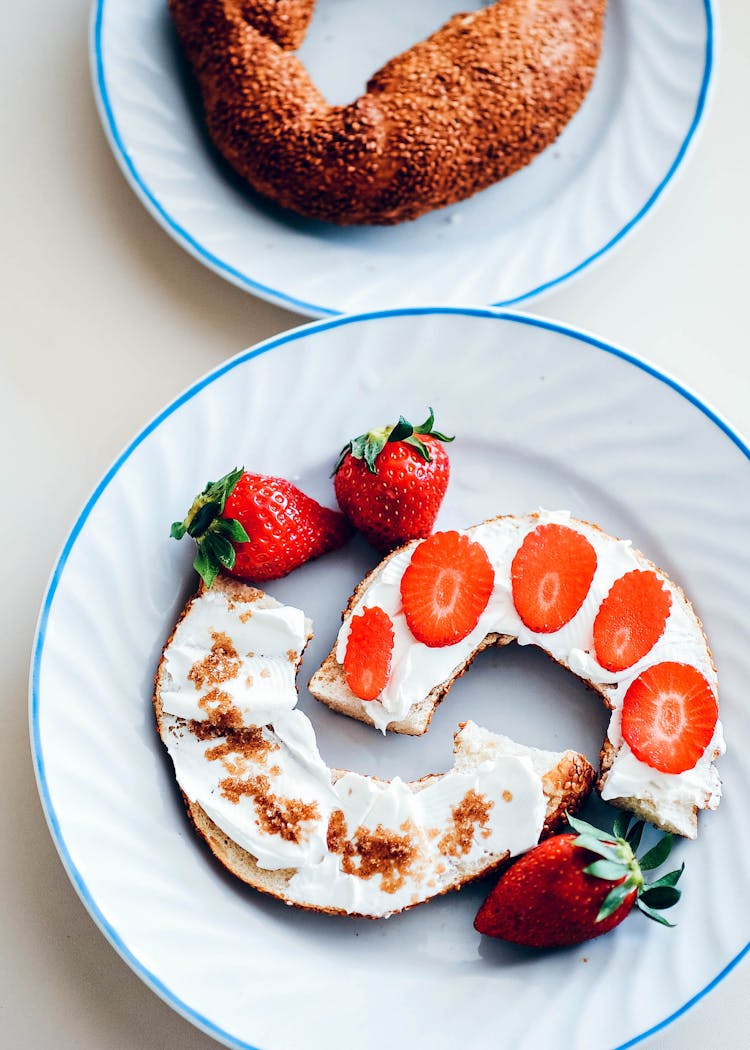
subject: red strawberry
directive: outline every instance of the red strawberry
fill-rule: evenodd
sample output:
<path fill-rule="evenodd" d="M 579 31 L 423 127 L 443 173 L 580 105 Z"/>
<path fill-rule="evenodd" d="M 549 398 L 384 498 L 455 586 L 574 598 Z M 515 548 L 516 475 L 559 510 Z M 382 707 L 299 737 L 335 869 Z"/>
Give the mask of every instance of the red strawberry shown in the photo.
<path fill-rule="evenodd" d="M 616 672 L 630 667 L 647 654 L 663 634 L 671 605 L 671 596 L 653 571 L 632 571 L 615 581 L 601 606 L 594 622 L 593 631 L 595 655 L 600 665 L 608 670 Z"/>
<path fill-rule="evenodd" d="M 387 613 L 379 607 L 364 608 L 362 613 L 352 618 L 344 661 L 344 671 L 350 690 L 362 700 L 368 701 L 377 698 L 382 692 L 389 678 L 394 640 L 393 624 Z"/>
<path fill-rule="evenodd" d="M 361 435 L 348 443 L 341 452 L 334 471 L 334 486 L 339 505 L 352 523 L 375 548 L 385 552 L 416 538 L 426 537 L 431 531 L 449 481 L 449 459 L 441 443 L 454 440 L 433 429 L 434 414 L 431 408 L 427 420 L 416 428 L 401 416 L 397 424 Z"/>
<path fill-rule="evenodd" d="M 512 594 L 515 607 L 522 621 L 530 630 L 541 633 L 556 632 L 575 616 L 587 596 L 597 565 L 596 554 L 593 547 L 583 535 L 572 528 L 556 524 L 547 524 L 538 527 L 527 535 L 513 558 L 511 569 Z"/>
<path fill-rule="evenodd" d="M 196 540 L 198 550 L 193 566 L 209 588 L 220 570 L 242 579 L 260 582 L 284 576 L 310 559 L 342 546 L 351 534 L 350 526 L 342 514 L 322 506 L 284 479 L 249 473 L 236 469 L 217 481 L 209 483 L 193 503 L 185 520 L 172 524 L 171 537 L 181 539 L 186 533 Z"/>
<path fill-rule="evenodd" d="M 630 818 L 621 814 L 611 833 L 606 833 L 568 815 L 568 822 L 578 834 L 564 833 L 547 839 L 512 864 L 503 874 L 479 910 L 473 925 L 480 933 L 531 947 L 550 948 L 573 945 L 608 932 L 624 920 L 635 905 L 648 916 L 665 925 L 671 924 L 657 912 L 675 904 L 681 895 L 676 885 L 685 865 L 646 885 L 642 872 L 658 867 L 667 859 L 672 845 L 672 835 L 666 835 L 638 861 L 635 856 L 644 824 L 638 821 L 629 830 Z"/>
<path fill-rule="evenodd" d="M 436 533 L 417 546 L 401 579 L 401 595 L 404 613 L 410 629 L 416 639 L 431 647 L 450 645 L 467 636 L 475 627 L 489 600 L 494 584 L 494 570 L 483 547 L 464 535 L 453 531 Z"/>
<path fill-rule="evenodd" d="M 637 758 L 662 772 L 678 774 L 694 767 L 712 738 L 718 717 L 718 706 L 714 693 L 704 676 L 692 666 L 675 662 L 664 662 L 651 666 L 635 679 L 628 689 L 623 702 L 622 715 L 622 732 L 624 738 Z"/>

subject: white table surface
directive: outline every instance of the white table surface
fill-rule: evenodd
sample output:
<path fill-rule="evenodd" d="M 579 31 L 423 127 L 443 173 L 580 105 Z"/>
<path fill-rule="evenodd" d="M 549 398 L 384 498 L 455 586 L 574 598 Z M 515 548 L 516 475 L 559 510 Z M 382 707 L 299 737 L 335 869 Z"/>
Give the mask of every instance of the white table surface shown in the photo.
<path fill-rule="evenodd" d="M 130 436 L 173 395 L 208 369 L 247 345 L 300 323 L 301 318 L 246 295 L 203 268 L 162 233 L 129 190 L 109 152 L 95 112 L 87 61 L 88 0 L 44 0 L 43 4 L 6 3 L 0 37 L 3 118 L 2 343 L 0 378 L 1 492 L 0 536 L 5 597 L 0 609 L 3 668 L 0 794 L 4 811 L 0 866 L 0 1044 L 34 1050 L 126 1050 L 143 1047 L 190 1050 L 217 1045 L 169 1009 L 126 967 L 96 928 L 68 881 L 49 836 L 38 800 L 29 752 L 26 702 L 28 662 L 37 613 L 52 562 L 86 496 Z M 533 311 L 586 328 L 645 356 L 689 384 L 745 434 L 750 434 L 750 347 L 740 313 L 750 299 L 750 224 L 747 205 L 750 7 L 739 0 L 723 0 L 720 22 L 718 76 L 711 111 L 698 148 L 668 197 L 623 246 L 576 282 L 532 305 Z M 750 1044 L 750 956 L 709 995 L 646 1045 L 654 1050 L 745 1050 Z"/>

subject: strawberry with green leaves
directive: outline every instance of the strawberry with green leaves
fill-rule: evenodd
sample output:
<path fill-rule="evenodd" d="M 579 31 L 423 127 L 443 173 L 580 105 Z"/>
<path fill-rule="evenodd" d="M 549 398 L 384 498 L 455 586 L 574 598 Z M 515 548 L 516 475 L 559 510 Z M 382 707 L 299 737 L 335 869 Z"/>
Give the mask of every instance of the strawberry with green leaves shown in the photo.
<path fill-rule="evenodd" d="M 552 948 L 577 944 L 608 932 L 621 923 L 635 906 L 650 918 L 667 926 L 673 925 L 659 913 L 674 905 L 682 895 L 676 886 L 685 865 L 647 884 L 642 872 L 657 868 L 665 862 L 672 848 L 672 834 L 666 834 L 638 860 L 636 856 L 644 825 L 640 820 L 631 825 L 631 817 L 622 813 L 617 818 L 612 832 L 607 833 L 569 815 L 568 821 L 574 832 L 556 835 L 547 839 L 514 862 L 503 874 L 479 910 L 473 925 L 480 933 L 529 947 Z"/>
<path fill-rule="evenodd" d="M 223 571 L 238 578 L 258 583 L 282 577 L 311 559 L 340 547 L 350 538 L 351 528 L 343 514 L 322 506 L 285 479 L 250 473 L 240 468 L 207 485 L 194 501 L 184 521 L 173 523 L 170 535 L 177 540 L 188 534 L 197 543 L 197 553 L 193 564 L 206 586 L 210 587 L 219 572 Z"/>
<path fill-rule="evenodd" d="M 448 484 L 450 470 L 448 456 L 442 444 L 454 439 L 434 429 L 434 411 L 430 408 L 428 418 L 420 426 L 414 426 L 401 416 L 398 423 L 365 433 L 353 439 L 342 449 L 334 471 L 334 486 L 339 505 L 351 522 L 377 550 L 387 552 L 413 539 L 427 537 L 431 531 Z"/>

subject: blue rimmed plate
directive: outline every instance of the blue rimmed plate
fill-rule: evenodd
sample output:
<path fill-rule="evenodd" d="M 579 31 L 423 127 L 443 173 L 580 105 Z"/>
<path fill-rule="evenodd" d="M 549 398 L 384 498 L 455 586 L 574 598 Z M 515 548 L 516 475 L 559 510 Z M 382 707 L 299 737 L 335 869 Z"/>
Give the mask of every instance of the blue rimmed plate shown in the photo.
<path fill-rule="evenodd" d="M 234 1047 L 382 1050 L 384 1015 L 401 1045 L 434 1050 L 495 1046 L 500 1022 L 506 1045 L 529 1050 L 547 1044 L 600 1048 L 631 1046 L 682 1013 L 744 955 L 750 936 L 746 905 L 750 860 L 746 824 L 750 715 L 745 699 L 750 670 L 746 625 L 750 591 L 750 447 L 706 405 L 668 376 L 597 338 L 530 316 L 475 309 L 425 308 L 332 319 L 297 329 L 240 354 L 182 393 L 133 440 L 97 486 L 63 547 L 44 600 L 34 651 L 30 694 L 32 743 L 39 788 L 52 835 L 74 885 L 99 926 L 132 968 L 169 1004 L 218 1039 Z M 414 418 L 433 403 L 440 426 L 459 435 L 451 447 L 452 478 L 439 524 L 455 528 L 500 513 L 559 506 L 630 539 L 686 589 L 704 623 L 718 665 L 728 752 L 719 765 L 726 795 L 718 812 L 702 815 L 698 840 L 678 843 L 675 858 L 687 862 L 676 929 L 668 931 L 636 915 L 611 935 L 576 949 L 539 955 L 481 939 L 471 925 L 486 885 L 473 886 L 386 921 L 341 920 L 288 909 L 231 879 L 214 863 L 187 823 L 169 763 L 154 730 L 150 690 L 160 651 L 192 582 L 191 552 L 167 537 L 200 485 L 237 463 L 293 478 L 312 495 L 331 504 L 330 466 L 346 437 L 403 413 Z M 300 680 L 300 706 L 312 717 L 326 763 L 387 776 L 415 777 L 449 767 L 452 731 L 466 717 L 529 744 L 555 749 L 573 746 L 595 760 L 607 721 L 593 693 L 529 646 L 487 653 L 457 685 L 424 738 L 386 737 L 313 702 L 304 685 L 331 646 L 347 596 L 376 557 L 357 541 L 268 587 L 280 600 L 302 606 L 314 619 L 315 633 Z"/>
<path fill-rule="evenodd" d="M 711 0 L 609 0 L 603 53 L 593 90 L 558 141 L 529 166 L 472 199 L 397 227 L 344 229 L 298 218 L 266 203 L 229 177 L 207 142 L 197 100 L 180 57 L 164 0 L 96 0 L 92 14 L 91 57 L 94 84 L 103 125 L 120 166 L 141 200 L 166 231 L 197 258 L 236 285 L 281 305 L 313 316 L 425 302 L 514 304 L 531 299 L 577 274 L 620 242 L 653 207 L 675 175 L 694 141 L 704 114 L 712 74 L 714 22 Z M 401 0 L 380 0 L 374 8 L 356 0 L 319 0 L 301 56 L 330 102 L 347 102 L 361 92 L 368 75 L 390 57 L 430 33 L 460 7 L 454 0 L 405 5 Z"/>

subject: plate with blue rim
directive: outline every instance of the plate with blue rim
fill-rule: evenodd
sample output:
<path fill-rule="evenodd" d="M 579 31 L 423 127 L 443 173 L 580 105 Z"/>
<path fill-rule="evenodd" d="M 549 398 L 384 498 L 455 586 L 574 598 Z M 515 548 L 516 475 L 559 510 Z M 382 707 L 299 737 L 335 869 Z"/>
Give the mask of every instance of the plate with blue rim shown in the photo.
<path fill-rule="evenodd" d="M 714 13 L 711 0 L 608 0 L 602 57 L 592 91 L 557 141 L 522 170 L 472 198 L 401 225 L 389 227 L 341 227 L 300 218 L 263 200 L 232 176 L 213 149 L 204 130 L 200 102 L 183 61 L 164 0 L 95 0 L 92 12 L 90 54 L 94 87 L 103 127 L 124 175 L 158 224 L 198 260 L 243 289 L 299 313 L 315 316 L 433 302 L 508 305 L 526 303 L 584 271 L 630 235 L 664 194 L 695 143 L 709 99 L 714 59 Z M 429 34 L 459 9 L 455 0 L 413 4 L 382 0 L 374 7 L 357 0 L 319 0 L 300 55 L 329 102 L 344 104 L 360 94 L 370 74 L 391 57 Z M 462 8 L 482 6 L 475 0 Z"/>
<path fill-rule="evenodd" d="M 93 491 L 63 547 L 43 602 L 34 649 L 30 689 L 31 738 L 39 790 L 53 839 L 76 889 L 102 931 L 138 975 L 173 1007 L 226 1046 L 272 1050 L 295 1046 L 335 1050 L 381 1048 L 383 1024 L 364 1022 L 384 1013 L 401 1046 L 441 1048 L 495 1046 L 499 1029 L 514 1048 L 560 1045 L 624 1048 L 647 1040 L 705 995 L 746 954 L 750 937 L 746 906 L 750 845 L 744 833 L 750 723 L 745 697 L 750 665 L 744 630 L 750 593 L 750 449 L 742 437 L 694 393 L 650 364 L 603 340 L 531 315 L 475 308 L 424 307 L 322 320 L 252 347 L 215 369 L 173 400 L 128 445 Z M 719 673 L 721 714 L 729 747 L 719 764 L 725 795 L 717 811 L 700 815 L 698 840 L 676 842 L 673 859 L 686 867 L 672 931 L 636 915 L 612 933 L 577 948 L 539 954 L 480 937 L 471 924 L 487 880 L 384 921 L 326 917 L 289 908 L 237 882 L 215 863 L 188 823 L 166 754 L 154 730 L 152 679 L 163 646 L 194 582 L 191 551 L 168 535 L 204 482 L 237 465 L 290 478 L 316 499 L 334 506 L 330 469 L 347 437 L 404 415 L 416 419 L 429 403 L 441 429 L 457 435 L 450 447 L 453 474 L 437 526 L 459 528 L 501 513 L 562 508 L 632 542 L 684 588 L 703 622 Z M 556 750 L 574 746 L 596 763 L 608 720 L 594 693 L 531 647 L 512 646 L 483 654 L 437 711 L 427 735 L 417 738 L 380 734 L 313 701 L 305 685 L 332 645 L 348 595 L 379 558 L 361 538 L 267 586 L 268 593 L 309 613 L 316 631 L 299 678 L 300 706 L 314 722 L 322 756 L 330 766 L 410 779 L 450 767 L 452 732 L 467 717 L 524 743 Z M 613 814 L 594 798 L 585 816 L 610 821 Z"/>

